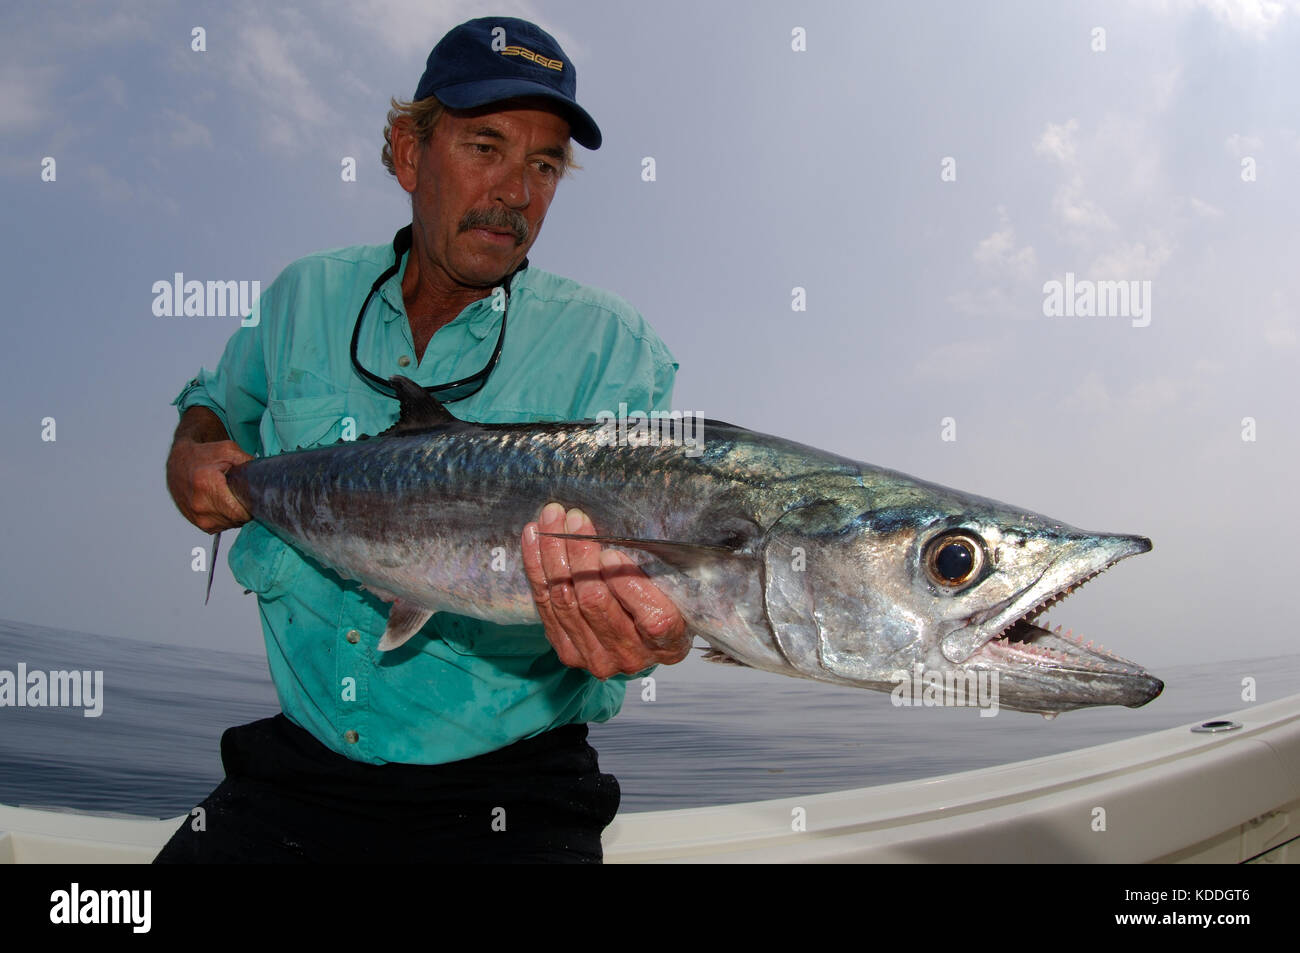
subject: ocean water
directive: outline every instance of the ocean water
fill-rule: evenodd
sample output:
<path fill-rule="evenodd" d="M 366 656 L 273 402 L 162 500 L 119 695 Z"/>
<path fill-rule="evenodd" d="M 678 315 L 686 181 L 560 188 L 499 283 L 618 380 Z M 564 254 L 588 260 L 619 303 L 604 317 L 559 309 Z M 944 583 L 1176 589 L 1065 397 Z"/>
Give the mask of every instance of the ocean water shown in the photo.
<path fill-rule="evenodd" d="M 668 809 L 803 795 L 952 773 L 1068 751 L 1207 719 L 1250 706 L 1241 699 L 1243 678 L 1254 678 L 1259 704 L 1300 692 L 1300 655 L 1206 664 L 1154 668 L 1167 685 L 1163 695 L 1142 709 L 1091 709 L 1063 714 L 1053 720 L 1007 710 L 982 719 L 974 709 L 896 708 L 887 694 L 835 687 L 694 659 L 656 672 L 651 701 L 646 687 L 632 682 L 621 715 L 590 731 L 603 768 L 620 778 L 623 811 Z M 262 656 L 191 649 L 0 620 L 0 669 L 104 671 L 104 710 L 99 718 L 85 718 L 80 708 L 0 708 L 0 803 L 169 818 L 184 814 L 220 782 L 219 737 L 226 728 L 275 714 L 279 709 Z"/>

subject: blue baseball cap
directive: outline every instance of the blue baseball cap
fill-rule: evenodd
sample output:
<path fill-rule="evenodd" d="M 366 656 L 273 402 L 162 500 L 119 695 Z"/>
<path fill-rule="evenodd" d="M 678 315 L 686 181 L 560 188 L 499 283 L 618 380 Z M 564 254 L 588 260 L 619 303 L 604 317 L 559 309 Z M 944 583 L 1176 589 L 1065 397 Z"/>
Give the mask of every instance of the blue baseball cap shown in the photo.
<path fill-rule="evenodd" d="M 569 119 L 572 139 L 592 151 L 601 147 L 602 135 L 594 120 L 576 102 L 576 71 L 553 36 L 528 21 L 507 17 L 486 17 L 468 21 L 450 30 L 431 51 L 414 97 L 414 102 L 436 95 L 440 102 L 454 109 L 468 109 L 521 96 L 542 96 L 561 104 Z"/>

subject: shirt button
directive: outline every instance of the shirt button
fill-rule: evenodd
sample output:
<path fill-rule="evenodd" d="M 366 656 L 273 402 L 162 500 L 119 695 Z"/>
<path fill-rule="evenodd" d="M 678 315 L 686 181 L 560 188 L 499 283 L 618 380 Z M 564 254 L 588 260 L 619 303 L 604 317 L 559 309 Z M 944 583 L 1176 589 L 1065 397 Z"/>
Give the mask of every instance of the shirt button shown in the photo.
<path fill-rule="evenodd" d="M 345 741 L 350 744 L 356 744 L 359 740 L 359 733 L 354 730 L 349 730 L 345 732 L 344 737 Z"/>
<path fill-rule="evenodd" d="M 408 355 L 403 355 L 398 358 L 398 365 L 404 368 L 410 365 L 410 359 Z"/>
<path fill-rule="evenodd" d="M 348 631 L 346 635 L 347 641 L 352 644 L 357 644 L 361 638 L 357 630 L 353 629 Z"/>

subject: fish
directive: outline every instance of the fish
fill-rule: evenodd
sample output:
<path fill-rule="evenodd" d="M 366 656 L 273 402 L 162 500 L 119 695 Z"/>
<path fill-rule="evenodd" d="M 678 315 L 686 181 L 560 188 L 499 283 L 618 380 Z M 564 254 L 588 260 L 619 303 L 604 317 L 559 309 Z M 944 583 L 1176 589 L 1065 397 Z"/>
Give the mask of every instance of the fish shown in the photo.
<path fill-rule="evenodd" d="M 523 528 L 549 501 L 584 510 L 596 528 L 595 541 L 623 549 L 674 603 L 710 659 L 832 684 L 898 693 L 903 679 L 922 677 L 939 703 L 961 704 L 964 687 L 991 680 L 999 707 L 1046 715 L 1102 704 L 1140 707 L 1160 694 L 1164 683 L 1135 663 L 1044 623 L 1048 609 L 1124 558 L 1151 551 L 1152 541 L 1140 535 L 1088 532 L 1036 513 L 720 421 L 698 419 L 693 442 L 681 430 L 645 434 L 645 440 L 611 439 L 612 420 L 487 424 L 459 420 L 419 385 L 399 375 L 391 381 L 402 408 L 397 422 L 381 434 L 249 460 L 226 473 L 231 492 L 258 522 L 317 563 L 392 604 L 378 650 L 389 652 L 415 637 L 434 613 L 448 612 L 506 625 L 540 622 L 518 549 Z"/>

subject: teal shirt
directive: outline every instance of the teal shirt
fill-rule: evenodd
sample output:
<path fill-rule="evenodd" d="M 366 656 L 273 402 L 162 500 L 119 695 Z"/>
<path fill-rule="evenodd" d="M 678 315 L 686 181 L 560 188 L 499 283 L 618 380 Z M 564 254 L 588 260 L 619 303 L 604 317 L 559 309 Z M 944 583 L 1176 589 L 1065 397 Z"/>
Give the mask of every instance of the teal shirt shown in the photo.
<path fill-rule="evenodd" d="M 479 755 L 564 724 L 609 720 L 620 710 L 627 678 L 600 679 L 561 664 L 539 625 L 503 626 L 440 612 L 401 650 L 380 654 L 375 647 L 386 626 L 387 604 L 311 560 L 254 521 L 242 528 L 227 558 L 236 581 L 257 595 L 270 669 L 284 714 L 335 751 L 360 762 L 442 763 Z M 235 330 L 215 371 L 202 370 L 173 401 L 181 413 L 193 406 L 210 407 L 243 450 L 257 456 L 334 443 L 351 421 L 356 435 L 377 434 L 397 420 L 398 403 L 369 387 L 352 369 L 349 351 L 356 315 L 374 281 L 393 261 L 392 245 L 351 247 L 312 255 L 289 265 L 261 296 L 257 324 Z M 601 411 L 669 409 L 677 363 L 640 314 L 615 295 L 530 267 L 515 276 L 509 301 L 507 333 L 499 363 L 481 391 L 449 408 L 460 418 L 480 422 L 558 421 L 591 418 Z M 418 365 L 401 289 L 408 253 L 399 272 L 371 299 L 357 353 L 364 367 L 385 379 L 400 373 L 426 386 L 462 379 L 486 365 L 496 344 L 501 318 L 490 296 L 473 303 L 433 335 Z"/>

